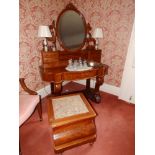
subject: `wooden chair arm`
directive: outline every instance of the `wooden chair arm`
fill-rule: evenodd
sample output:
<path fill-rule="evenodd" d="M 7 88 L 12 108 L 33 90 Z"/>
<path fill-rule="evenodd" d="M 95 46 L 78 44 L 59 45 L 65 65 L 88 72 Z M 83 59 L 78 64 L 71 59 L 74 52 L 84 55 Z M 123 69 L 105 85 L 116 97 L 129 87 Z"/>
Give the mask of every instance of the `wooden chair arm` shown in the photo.
<path fill-rule="evenodd" d="M 25 83 L 25 78 L 20 78 L 19 81 L 21 85 L 21 86 L 24 90 L 25 91 L 31 95 L 37 95 L 38 93 L 28 88 Z"/>

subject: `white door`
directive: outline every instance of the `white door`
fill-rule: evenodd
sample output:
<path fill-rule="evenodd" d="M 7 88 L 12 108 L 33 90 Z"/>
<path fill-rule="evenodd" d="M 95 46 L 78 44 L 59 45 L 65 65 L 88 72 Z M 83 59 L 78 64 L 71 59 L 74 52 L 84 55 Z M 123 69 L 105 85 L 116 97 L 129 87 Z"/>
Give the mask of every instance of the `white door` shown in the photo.
<path fill-rule="evenodd" d="M 135 101 L 135 61 L 134 63 L 135 59 L 134 55 L 135 53 L 135 27 L 134 25 L 136 24 L 133 24 L 133 28 L 132 31 L 129 45 L 128 50 L 128 51 L 125 64 L 122 78 L 120 90 L 119 95 L 119 99 L 121 99 L 131 103 L 134 103 Z"/>

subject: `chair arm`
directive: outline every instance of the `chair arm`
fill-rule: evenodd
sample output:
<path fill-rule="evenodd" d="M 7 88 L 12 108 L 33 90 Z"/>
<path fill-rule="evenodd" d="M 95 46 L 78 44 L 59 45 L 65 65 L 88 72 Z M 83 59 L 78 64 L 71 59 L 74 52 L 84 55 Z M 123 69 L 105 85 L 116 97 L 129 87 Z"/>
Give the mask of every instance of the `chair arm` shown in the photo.
<path fill-rule="evenodd" d="M 21 86 L 25 91 L 31 95 L 37 95 L 38 93 L 28 88 L 25 83 L 25 78 L 20 78 L 19 81 L 20 82 Z"/>

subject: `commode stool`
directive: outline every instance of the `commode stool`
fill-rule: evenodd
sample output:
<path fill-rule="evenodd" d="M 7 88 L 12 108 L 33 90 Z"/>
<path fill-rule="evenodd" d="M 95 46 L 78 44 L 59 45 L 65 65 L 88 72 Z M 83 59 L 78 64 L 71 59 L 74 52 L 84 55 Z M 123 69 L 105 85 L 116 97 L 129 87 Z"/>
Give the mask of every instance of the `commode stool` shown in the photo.
<path fill-rule="evenodd" d="M 49 123 L 51 127 L 51 135 L 53 139 L 55 153 L 60 153 L 70 148 L 81 145 L 87 143 L 93 143 L 96 139 L 96 133 L 95 120 L 96 114 L 95 112 L 85 97 L 82 93 L 78 93 L 74 94 L 66 95 L 55 97 L 50 98 L 48 104 L 48 115 Z"/>

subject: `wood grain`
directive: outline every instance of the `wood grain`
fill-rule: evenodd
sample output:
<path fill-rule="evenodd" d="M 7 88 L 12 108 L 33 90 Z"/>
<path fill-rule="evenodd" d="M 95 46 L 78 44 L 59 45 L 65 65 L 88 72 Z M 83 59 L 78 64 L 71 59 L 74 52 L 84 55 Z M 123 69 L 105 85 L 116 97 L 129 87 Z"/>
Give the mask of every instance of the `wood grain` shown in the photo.
<path fill-rule="evenodd" d="M 61 96 L 57 97 L 49 98 L 48 107 L 48 117 L 49 123 L 51 127 L 51 134 L 53 138 L 54 144 L 54 149 L 56 153 L 62 152 L 67 149 L 69 149 L 73 147 L 81 145 L 85 143 L 91 143 L 95 141 L 96 139 L 96 133 L 95 118 L 97 114 L 96 113 L 91 106 L 87 100 L 82 93 L 76 93 L 78 94 L 73 94 Z M 52 103 L 52 99 L 55 99 L 68 96 L 73 96 L 75 95 L 80 95 L 81 98 L 86 106 L 88 110 L 88 112 L 71 116 L 58 119 L 55 119 L 54 117 L 54 113 Z"/>

